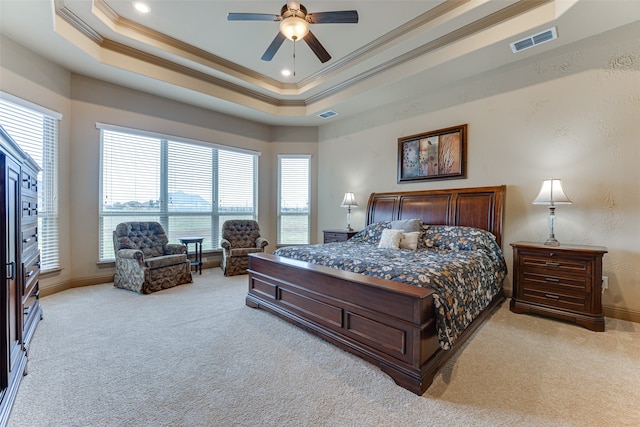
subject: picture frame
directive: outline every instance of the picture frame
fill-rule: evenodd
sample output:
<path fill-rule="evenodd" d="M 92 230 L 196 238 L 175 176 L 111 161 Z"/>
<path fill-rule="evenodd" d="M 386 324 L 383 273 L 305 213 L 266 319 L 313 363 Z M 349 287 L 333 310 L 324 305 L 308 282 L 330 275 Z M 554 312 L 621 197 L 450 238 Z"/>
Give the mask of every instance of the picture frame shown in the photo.
<path fill-rule="evenodd" d="M 467 124 L 451 127 L 409 136 L 398 138 L 398 183 L 404 183 L 428 180 L 466 179 Z"/>

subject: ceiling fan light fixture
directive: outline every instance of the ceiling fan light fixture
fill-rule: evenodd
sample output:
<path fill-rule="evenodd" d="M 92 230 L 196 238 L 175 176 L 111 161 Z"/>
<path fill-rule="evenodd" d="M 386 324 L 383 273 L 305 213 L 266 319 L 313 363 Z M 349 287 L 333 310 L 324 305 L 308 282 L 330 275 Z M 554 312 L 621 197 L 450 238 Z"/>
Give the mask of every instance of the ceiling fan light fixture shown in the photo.
<path fill-rule="evenodd" d="M 286 18 L 282 20 L 279 27 L 280 31 L 287 39 L 295 41 L 304 38 L 308 34 L 309 30 L 309 23 L 304 19 L 296 16 L 292 16 Z"/>

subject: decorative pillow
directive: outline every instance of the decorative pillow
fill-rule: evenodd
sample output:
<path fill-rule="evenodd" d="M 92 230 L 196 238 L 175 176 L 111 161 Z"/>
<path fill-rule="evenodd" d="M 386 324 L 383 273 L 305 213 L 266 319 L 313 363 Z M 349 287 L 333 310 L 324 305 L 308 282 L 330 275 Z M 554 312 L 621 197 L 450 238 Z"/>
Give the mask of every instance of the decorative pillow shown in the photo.
<path fill-rule="evenodd" d="M 492 252 L 500 251 L 493 235 L 487 231 L 472 227 L 464 226 L 430 226 L 425 232 L 423 236 L 424 242 L 427 247 L 434 247 L 452 250 L 476 250 L 483 249 Z"/>
<path fill-rule="evenodd" d="M 417 250 L 418 242 L 420 235 L 420 231 L 411 232 L 407 233 L 403 232 L 399 245 L 400 248 L 403 249 Z"/>
<path fill-rule="evenodd" d="M 412 232 L 420 231 L 422 224 L 422 220 L 418 218 L 413 219 L 397 220 L 391 221 L 391 229 L 398 229 L 402 230 L 407 233 Z"/>
<path fill-rule="evenodd" d="M 402 230 L 384 229 L 382 232 L 379 244 L 378 243 L 378 248 L 383 248 L 398 249 L 401 240 L 403 235 L 404 234 Z"/>
<path fill-rule="evenodd" d="M 421 231 L 418 242 L 418 249 L 421 250 L 427 249 L 433 247 L 433 241 L 429 239 L 429 230 L 431 226 L 427 224 L 422 224 L 421 229 Z"/>
<path fill-rule="evenodd" d="M 379 243 L 383 229 L 390 229 L 390 221 L 382 221 L 384 222 L 373 223 L 367 226 L 362 230 L 352 237 L 349 241 L 353 243 L 358 242 L 373 244 L 377 245 Z"/>

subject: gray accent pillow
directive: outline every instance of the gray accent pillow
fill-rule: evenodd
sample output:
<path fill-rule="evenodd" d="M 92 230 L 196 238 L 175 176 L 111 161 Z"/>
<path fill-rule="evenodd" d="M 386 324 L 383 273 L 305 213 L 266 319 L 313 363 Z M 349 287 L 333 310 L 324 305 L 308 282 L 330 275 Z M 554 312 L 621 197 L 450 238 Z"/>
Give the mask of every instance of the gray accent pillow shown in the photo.
<path fill-rule="evenodd" d="M 411 219 L 399 220 L 391 221 L 391 229 L 398 229 L 402 230 L 407 233 L 421 231 L 422 224 L 422 220 L 418 218 Z"/>

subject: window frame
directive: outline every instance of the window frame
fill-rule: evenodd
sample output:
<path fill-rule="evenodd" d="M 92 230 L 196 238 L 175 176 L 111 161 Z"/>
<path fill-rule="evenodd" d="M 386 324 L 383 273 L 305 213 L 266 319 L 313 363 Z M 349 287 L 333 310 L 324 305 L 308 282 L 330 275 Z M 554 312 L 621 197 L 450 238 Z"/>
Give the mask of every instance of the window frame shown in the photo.
<path fill-rule="evenodd" d="M 61 269 L 60 258 L 59 181 L 59 130 L 62 114 L 5 92 L 0 91 L 0 103 L 16 109 L 12 113 L 17 114 L 19 109 L 24 109 L 32 114 L 36 114 L 42 117 L 42 146 L 37 148 L 42 153 L 35 153 L 32 142 L 21 141 L 21 132 L 12 132 L 4 126 L 7 131 L 23 150 L 39 161 L 35 162 L 42 168 L 38 175 L 39 184 L 38 199 L 38 222 L 39 234 L 38 245 L 40 252 L 41 272 L 45 273 Z M 13 125 L 17 127 L 20 123 L 16 121 Z"/>
<path fill-rule="evenodd" d="M 210 245 L 205 245 L 204 251 L 213 251 L 220 250 L 220 236 L 223 220 L 230 216 L 220 205 L 221 178 L 220 173 L 220 152 L 225 152 L 252 156 L 251 161 L 253 170 L 251 181 L 253 188 L 252 206 L 246 211 L 241 212 L 240 216 L 258 219 L 258 171 L 260 152 L 207 142 L 142 130 L 100 123 L 95 125 L 100 131 L 100 173 L 99 212 L 99 256 L 100 262 L 113 261 L 107 248 L 107 231 L 104 219 L 119 217 L 134 218 L 139 217 L 143 220 L 156 220 L 161 223 L 171 243 L 178 243 L 179 237 L 172 238 L 173 231 L 170 224 L 172 219 L 190 217 L 198 218 L 209 217 L 208 224 L 210 235 Z M 105 178 L 104 140 L 105 132 L 113 132 L 125 134 L 129 136 L 157 139 L 160 144 L 160 165 L 159 178 L 160 182 L 159 209 L 151 211 L 129 211 L 123 212 L 105 211 L 103 204 L 104 200 Z M 175 174 L 168 173 L 171 160 L 169 144 L 186 144 L 207 149 L 212 151 L 211 162 L 211 209 L 190 211 L 172 210 L 168 201 L 170 181 Z"/>
<path fill-rule="evenodd" d="M 277 246 L 288 245 L 309 244 L 311 236 L 311 213 L 312 209 L 311 194 L 311 154 L 278 154 L 278 166 L 277 211 Z M 282 171 L 283 161 L 290 159 L 305 159 L 307 168 L 307 213 L 288 213 L 283 215 L 282 209 L 283 175 Z M 305 216 L 307 219 L 306 240 L 303 242 L 292 242 L 284 240 L 282 234 L 282 220 L 283 216 Z"/>

